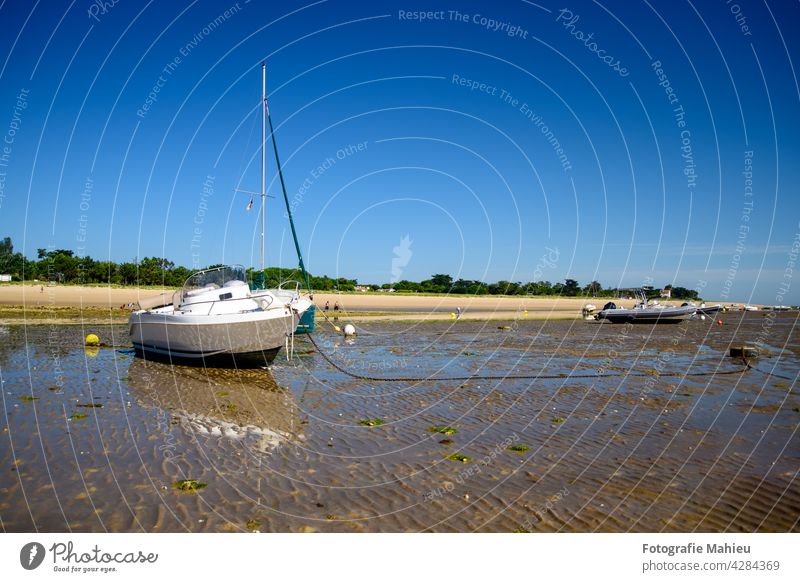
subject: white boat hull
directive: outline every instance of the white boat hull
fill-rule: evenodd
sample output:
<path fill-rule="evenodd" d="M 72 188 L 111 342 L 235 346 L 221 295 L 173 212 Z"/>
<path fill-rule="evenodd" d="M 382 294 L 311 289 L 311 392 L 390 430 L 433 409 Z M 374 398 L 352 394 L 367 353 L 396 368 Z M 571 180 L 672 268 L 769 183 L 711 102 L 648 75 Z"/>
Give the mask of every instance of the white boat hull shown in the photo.
<path fill-rule="evenodd" d="M 666 307 L 664 308 L 639 308 L 627 309 L 623 308 L 602 310 L 597 316 L 597 319 L 604 320 L 614 323 L 658 324 L 669 323 L 678 323 L 694 316 L 697 311 L 697 307 Z"/>
<path fill-rule="evenodd" d="M 286 308 L 215 316 L 193 315 L 147 311 L 133 313 L 129 319 L 130 336 L 136 351 L 142 355 L 177 360 L 231 360 L 238 364 L 244 364 L 247 359 L 258 365 L 268 365 L 296 328 L 299 321 L 299 314 Z"/>

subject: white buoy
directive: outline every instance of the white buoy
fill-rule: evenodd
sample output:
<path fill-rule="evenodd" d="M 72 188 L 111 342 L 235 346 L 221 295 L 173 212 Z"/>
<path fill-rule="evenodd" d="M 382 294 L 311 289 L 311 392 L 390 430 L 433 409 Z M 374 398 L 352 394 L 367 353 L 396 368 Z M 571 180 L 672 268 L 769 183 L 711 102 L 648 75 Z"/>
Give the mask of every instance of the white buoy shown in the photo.
<path fill-rule="evenodd" d="M 354 326 L 352 324 L 348 324 L 344 326 L 344 335 L 347 336 L 353 336 L 356 334 L 356 330 Z"/>

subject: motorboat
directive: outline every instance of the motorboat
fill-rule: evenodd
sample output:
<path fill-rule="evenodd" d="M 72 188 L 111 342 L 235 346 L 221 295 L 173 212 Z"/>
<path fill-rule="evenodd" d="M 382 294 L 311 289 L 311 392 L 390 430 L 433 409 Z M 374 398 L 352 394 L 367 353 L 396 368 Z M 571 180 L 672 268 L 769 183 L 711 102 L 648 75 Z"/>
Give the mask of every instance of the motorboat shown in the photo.
<path fill-rule="evenodd" d="M 640 295 L 640 301 L 632 308 L 619 307 L 613 302 L 606 303 L 601 311 L 597 314 L 596 319 L 613 323 L 657 324 L 668 323 L 679 323 L 687 319 L 694 317 L 697 312 L 698 308 L 692 305 L 676 306 L 668 306 L 655 302 L 648 302 L 643 292 Z"/>
<path fill-rule="evenodd" d="M 715 315 L 721 311 L 724 311 L 724 307 L 720 304 L 710 306 L 706 306 L 705 303 L 701 303 L 701 304 L 697 309 L 697 315 L 704 315 L 708 316 Z"/>
<path fill-rule="evenodd" d="M 137 355 L 177 362 L 244 367 L 270 365 L 281 347 L 293 347 L 294 333 L 312 333 L 314 325 L 314 307 L 311 299 L 309 278 L 304 266 L 283 179 L 276 141 L 268 111 L 266 93 L 266 64 L 262 62 L 262 85 L 261 188 L 260 192 L 237 191 L 250 195 L 249 210 L 256 195 L 261 197 L 261 268 L 252 288 L 249 284 L 245 269 L 238 265 L 217 267 L 197 272 L 188 278 L 180 291 L 140 301 L 139 308 L 130 315 L 129 332 Z M 285 282 L 275 289 L 263 289 L 265 258 L 265 160 L 267 119 L 269 123 L 284 199 L 301 270 L 309 290 L 307 298 L 300 298 L 298 281 Z"/>
<path fill-rule="evenodd" d="M 139 301 L 140 309 L 133 311 L 129 319 L 130 336 L 138 356 L 184 363 L 201 363 L 205 365 L 233 365 L 241 367 L 263 366 L 271 364 L 281 347 L 289 346 L 302 316 L 313 305 L 309 299 L 300 297 L 297 283 L 293 289 L 282 288 L 251 291 L 244 267 L 236 265 L 218 267 L 198 272 L 189 277 L 181 290 L 171 295 L 163 295 Z"/>

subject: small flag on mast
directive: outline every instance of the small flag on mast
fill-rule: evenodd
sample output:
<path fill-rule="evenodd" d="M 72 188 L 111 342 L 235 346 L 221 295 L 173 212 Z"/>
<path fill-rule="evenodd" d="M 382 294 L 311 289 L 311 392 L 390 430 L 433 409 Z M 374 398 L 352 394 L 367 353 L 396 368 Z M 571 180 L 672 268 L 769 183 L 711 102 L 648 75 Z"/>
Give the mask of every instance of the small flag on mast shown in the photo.
<path fill-rule="evenodd" d="M 253 196 L 251 193 L 251 198 L 247 207 L 246 210 L 249 211 L 252 209 L 253 203 Z"/>

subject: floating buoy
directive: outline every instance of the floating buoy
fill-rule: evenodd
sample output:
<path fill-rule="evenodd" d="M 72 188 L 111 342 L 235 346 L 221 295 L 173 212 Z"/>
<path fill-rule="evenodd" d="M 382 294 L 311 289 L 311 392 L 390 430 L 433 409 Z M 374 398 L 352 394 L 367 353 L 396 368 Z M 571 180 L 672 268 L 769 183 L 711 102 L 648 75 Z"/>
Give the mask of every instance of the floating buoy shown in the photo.
<path fill-rule="evenodd" d="M 723 321 L 721 319 L 717 319 L 716 323 L 717 323 L 718 326 L 722 326 L 723 325 Z"/>
<path fill-rule="evenodd" d="M 99 346 L 100 342 L 100 340 L 98 336 L 94 334 L 88 334 L 85 339 L 85 345 L 88 346 Z"/>
<path fill-rule="evenodd" d="M 348 324 L 344 326 L 344 335 L 347 336 L 353 336 L 356 334 L 356 330 L 354 326 L 352 324 Z"/>
<path fill-rule="evenodd" d="M 450 318 L 452 319 L 456 319 L 456 314 L 453 312 L 450 313 Z"/>
<path fill-rule="evenodd" d="M 751 346 L 739 346 L 735 347 L 731 347 L 729 353 L 731 357 L 748 358 L 753 358 L 759 356 L 759 351 L 757 347 Z"/>

